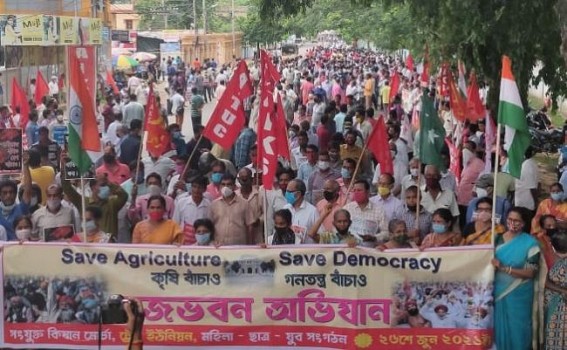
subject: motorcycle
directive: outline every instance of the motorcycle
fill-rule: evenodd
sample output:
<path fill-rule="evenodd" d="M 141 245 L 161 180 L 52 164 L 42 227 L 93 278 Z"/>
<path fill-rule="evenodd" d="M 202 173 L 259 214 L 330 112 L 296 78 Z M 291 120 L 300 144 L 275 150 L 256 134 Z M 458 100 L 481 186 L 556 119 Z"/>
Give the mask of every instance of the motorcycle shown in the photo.
<path fill-rule="evenodd" d="M 541 111 L 531 111 L 526 117 L 530 135 L 531 137 L 531 145 L 535 150 L 536 152 L 557 153 L 562 148 L 565 139 L 564 132 L 560 129 L 553 128 L 549 119 L 545 113 Z"/>

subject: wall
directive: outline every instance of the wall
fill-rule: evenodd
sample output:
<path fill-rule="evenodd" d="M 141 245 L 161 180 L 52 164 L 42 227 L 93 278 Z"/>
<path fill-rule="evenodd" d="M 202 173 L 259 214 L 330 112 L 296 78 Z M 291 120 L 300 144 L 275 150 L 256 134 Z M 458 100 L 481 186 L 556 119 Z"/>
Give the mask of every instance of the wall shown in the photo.
<path fill-rule="evenodd" d="M 62 15 L 87 17 L 91 17 L 91 0 L 0 0 L 0 13 L 5 14 L 41 14 Z"/>
<path fill-rule="evenodd" d="M 206 36 L 202 34 L 197 37 L 197 45 L 195 45 L 195 37 L 194 33 L 189 34 L 183 34 L 181 37 L 181 49 L 183 54 L 183 58 L 186 62 L 190 62 L 197 56 L 201 62 L 206 58 L 215 58 L 216 61 L 221 64 L 231 62 L 233 54 L 232 45 L 232 34 L 230 33 L 207 34 Z M 235 50 L 234 54 L 237 58 L 241 55 L 242 39 L 242 33 L 238 32 L 235 35 Z"/>
<path fill-rule="evenodd" d="M 127 28 L 126 27 L 125 20 L 132 20 L 133 22 L 133 26 L 130 30 L 137 30 L 139 25 L 140 20 L 140 16 L 136 14 L 114 13 L 111 15 L 112 19 L 112 29 L 125 30 L 129 29 Z"/>

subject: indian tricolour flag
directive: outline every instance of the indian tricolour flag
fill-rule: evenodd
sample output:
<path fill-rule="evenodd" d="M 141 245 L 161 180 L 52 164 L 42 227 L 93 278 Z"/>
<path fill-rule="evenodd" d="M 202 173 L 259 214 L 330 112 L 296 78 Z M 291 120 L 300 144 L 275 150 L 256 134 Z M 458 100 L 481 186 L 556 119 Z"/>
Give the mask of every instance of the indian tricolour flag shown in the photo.
<path fill-rule="evenodd" d="M 92 157 L 100 153 L 101 147 L 95 111 L 94 98 L 87 86 L 84 74 L 81 70 L 81 65 L 77 55 L 77 51 L 83 48 L 69 48 L 69 79 L 70 83 L 69 96 L 69 121 L 68 152 L 71 159 L 77 166 L 81 174 L 86 173 L 91 167 L 93 163 Z"/>
<path fill-rule="evenodd" d="M 511 67 L 511 61 L 509 57 L 503 55 L 502 62 L 502 73 L 500 91 L 500 97 L 498 115 L 498 122 L 505 127 L 505 143 L 504 148 L 508 153 L 508 161 L 510 174 L 518 179 L 521 174 L 521 167 L 525 157 L 525 153 L 530 144 L 530 139 L 527 122 L 521 100 L 518 88 L 513 75 Z"/>

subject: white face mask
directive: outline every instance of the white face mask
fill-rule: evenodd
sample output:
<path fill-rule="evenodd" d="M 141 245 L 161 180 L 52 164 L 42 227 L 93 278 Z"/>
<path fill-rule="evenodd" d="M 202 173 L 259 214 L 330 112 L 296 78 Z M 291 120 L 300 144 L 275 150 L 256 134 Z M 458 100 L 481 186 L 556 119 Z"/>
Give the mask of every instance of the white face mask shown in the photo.
<path fill-rule="evenodd" d="M 150 185 L 147 187 L 149 195 L 152 196 L 161 195 L 161 187 L 157 185 Z"/>
<path fill-rule="evenodd" d="M 15 232 L 17 239 L 21 241 L 28 241 L 31 234 L 31 229 L 21 229 L 19 230 L 15 230 Z"/>
<path fill-rule="evenodd" d="M 476 193 L 478 198 L 480 198 L 487 197 L 488 195 L 487 190 L 483 188 L 478 188 L 478 186 L 475 190 Z"/>
<path fill-rule="evenodd" d="M 325 171 L 329 169 L 330 165 L 331 164 L 327 161 L 318 161 L 318 168 L 321 170 Z"/>
<path fill-rule="evenodd" d="M 226 198 L 232 196 L 234 192 L 233 189 L 232 189 L 228 187 L 222 187 L 221 189 L 221 193 L 224 198 Z"/>
<path fill-rule="evenodd" d="M 419 174 L 419 169 L 417 168 L 410 168 L 410 173 L 412 177 L 417 177 Z"/>

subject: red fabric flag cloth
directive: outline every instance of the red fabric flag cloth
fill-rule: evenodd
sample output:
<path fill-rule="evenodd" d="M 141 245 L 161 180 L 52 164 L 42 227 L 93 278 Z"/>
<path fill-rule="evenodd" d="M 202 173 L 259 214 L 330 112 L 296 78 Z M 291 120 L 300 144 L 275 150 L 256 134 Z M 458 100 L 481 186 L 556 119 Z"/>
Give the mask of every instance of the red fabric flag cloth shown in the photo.
<path fill-rule="evenodd" d="M 428 48 L 426 45 L 425 49 L 423 61 L 423 68 L 420 79 L 422 86 L 428 86 L 429 84 L 429 68 L 430 70 L 429 55 Z"/>
<path fill-rule="evenodd" d="M 19 84 L 15 77 L 14 77 L 12 81 L 12 92 L 10 106 L 14 112 L 17 106 L 20 110 L 20 126 L 24 131 L 29 119 L 30 108 L 25 92 Z"/>
<path fill-rule="evenodd" d="M 373 153 L 377 160 L 380 165 L 380 170 L 382 174 L 387 173 L 393 176 L 393 162 L 390 151 L 388 143 L 388 137 L 384 119 L 382 116 L 377 121 L 375 126 L 372 131 L 368 139 L 367 144 L 367 148 Z"/>
<path fill-rule="evenodd" d="M 245 62 L 241 60 L 227 85 L 226 89 L 221 98 L 218 102 L 203 132 L 203 136 L 225 149 L 230 149 L 236 140 L 245 123 L 245 117 L 243 101 L 253 94 L 253 88 L 248 69 Z"/>
<path fill-rule="evenodd" d="M 405 65 L 408 70 L 413 71 L 415 67 L 414 66 L 414 61 L 412 56 L 410 55 L 412 54 L 408 54 L 408 56 L 406 58 Z"/>
<path fill-rule="evenodd" d="M 119 90 L 115 81 L 110 70 L 107 70 L 106 79 L 107 84 L 111 87 L 114 94 L 119 94 Z"/>
<path fill-rule="evenodd" d="M 461 176 L 461 152 L 458 147 L 457 147 L 451 142 L 449 138 L 445 138 L 445 142 L 449 149 L 450 157 L 450 169 L 454 174 L 456 178 L 457 184 L 459 184 Z"/>
<path fill-rule="evenodd" d="M 289 161 L 291 160 L 289 147 L 288 142 L 287 126 L 281 96 L 278 92 L 277 96 L 278 100 L 277 102 L 275 122 L 276 126 L 276 137 L 277 155 Z"/>
<path fill-rule="evenodd" d="M 399 91 L 400 85 L 400 78 L 398 72 L 394 72 L 393 76 L 390 83 L 390 88 L 391 86 L 389 97 L 389 102 L 392 103 Z"/>
<path fill-rule="evenodd" d="M 40 105 L 42 102 L 42 98 L 45 96 L 49 95 L 49 89 L 48 84 L 44 78 L 40 70 L 38 68 L 36 79 L 36 86 L 34 100 L 36 104 L 36 105 Z"/>
<path fill-rule="evenodd" d="M 473 121 L 477 121 L 485 116 L 485 109 L 479 94 L 479 89 L 476 78 L 476 74 L 473 72 L 471 72 L 470 77 L 470 83 L 467 92 L 467 100 L 468 116 L 469 120 Z"/>
<path fill-rule="evenodd" d="M 450 74 L 448 63 L 443 63 L 441 67 L 441 70 L 439 78 L 439 91 L 441 96 L 444 97 L 448 97 L 449 95 L 449 88 L 448 83 L 449 79 L 448 75 Z"/>
<path fill-rule="evenodd" d="M 451 72 L 449 72 L 448 77 L 449 96 L 450 100 L 450 106 L 453 114 L 455 118 L 459 121 L 464 122 L 466 118 L 467 112 L 467 108 L 466 101 L 460 92 L 452 76 Z"/>
<path fill-rule="evenodd" d="M 146 110 L 146 131 L 148 132 L 146 144 L 146 148 L 149 154 L 153 156 L 160 156 L 165 152 L 171 141 L 169 132 L 167 130 L 162 117 L 161 118 L 160 112 L 154 93 L 153 84 L 151 84 L 148 96 L 148 102 Z"/>
<path fill-rule="evenodd" d="M 274 88 L 273 77 L 270 73 L 272 64 L 266 52 L 263 49 L 260 53 L 260 57 L 262 73 L 261 82 L 261 93 L 259 110 L 258 133 L 258 151 L 257 153 L 258 161 L 257 165 L 262 166 L 262 176 L 263 184 L 266 190 L 273 190 L 273 184 L 277 167 L 277 161 L 278 149 L 277 137 L 274 108 L 273 93 Z"/>

